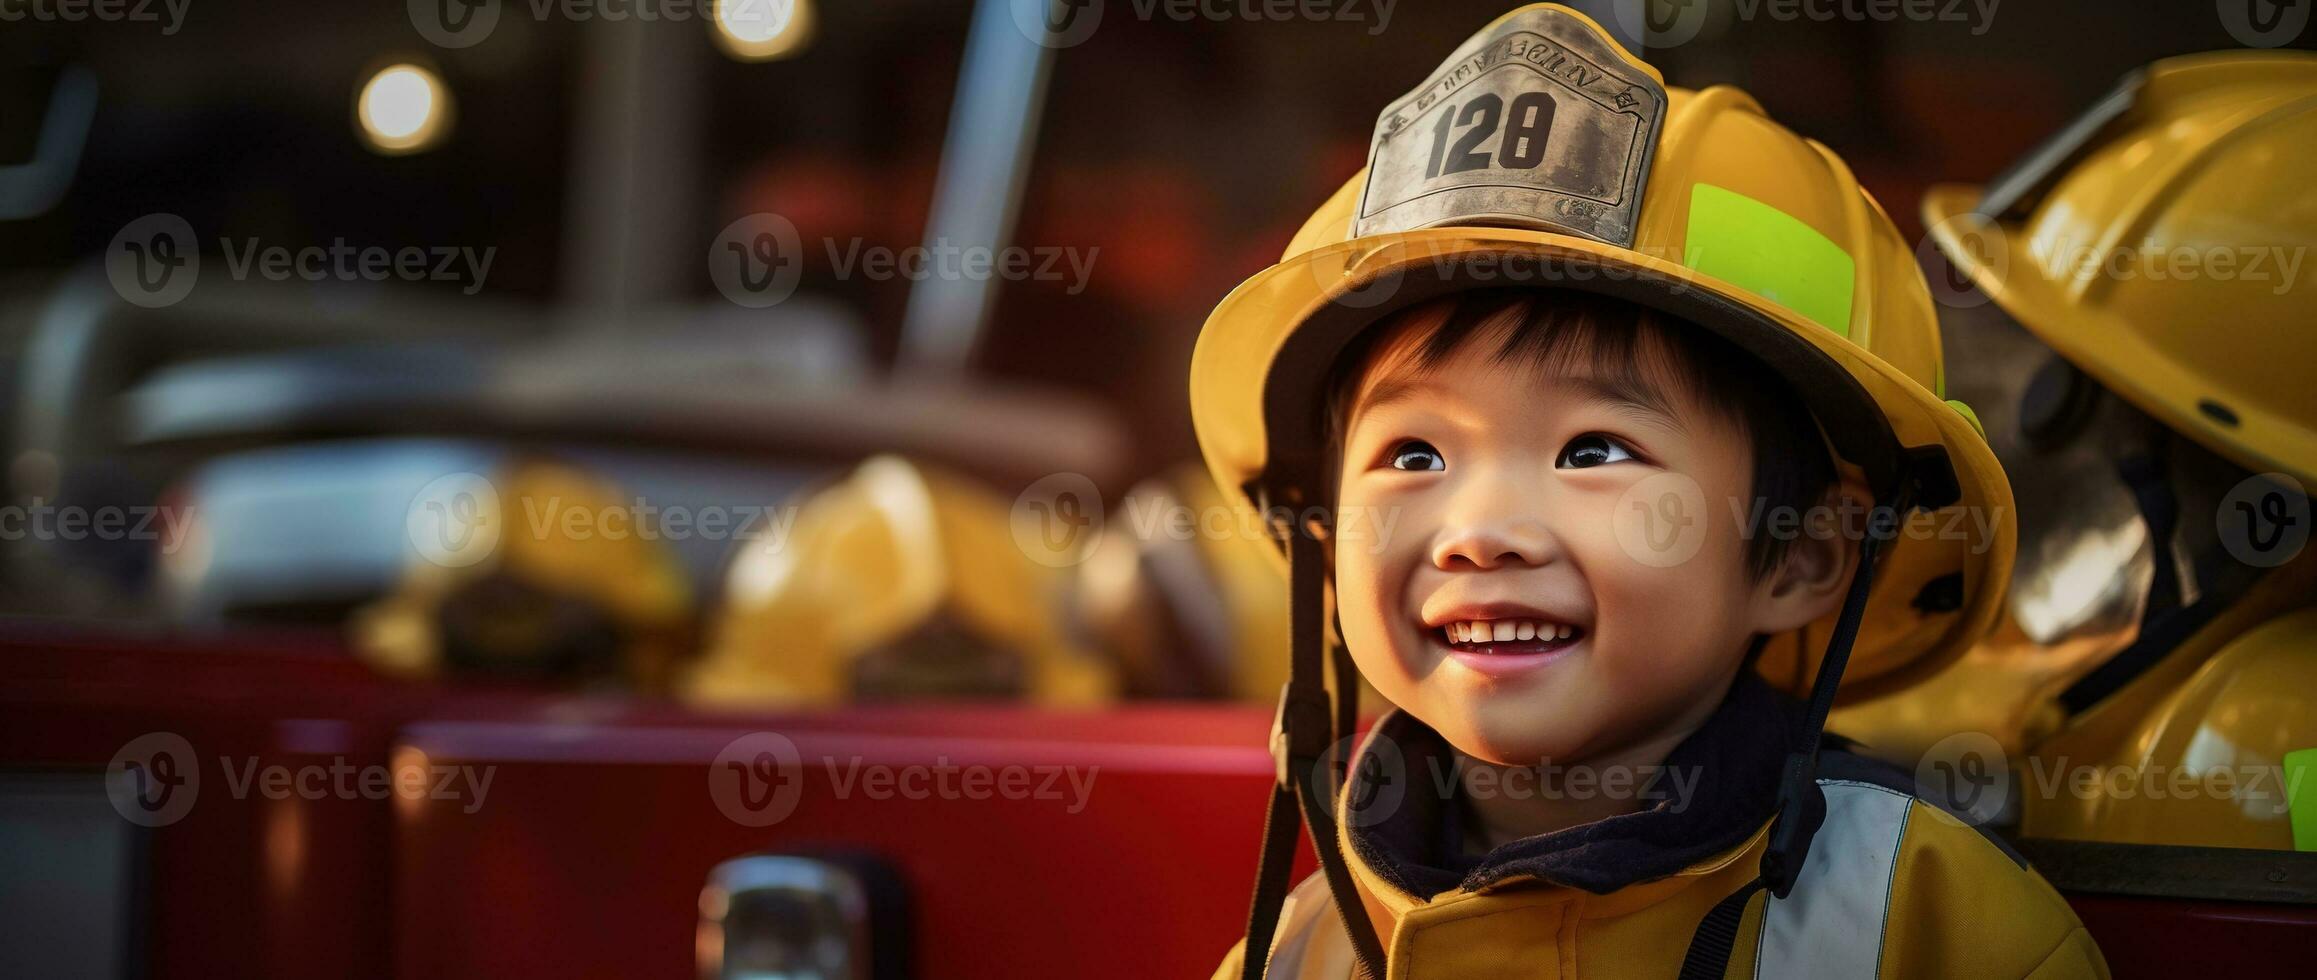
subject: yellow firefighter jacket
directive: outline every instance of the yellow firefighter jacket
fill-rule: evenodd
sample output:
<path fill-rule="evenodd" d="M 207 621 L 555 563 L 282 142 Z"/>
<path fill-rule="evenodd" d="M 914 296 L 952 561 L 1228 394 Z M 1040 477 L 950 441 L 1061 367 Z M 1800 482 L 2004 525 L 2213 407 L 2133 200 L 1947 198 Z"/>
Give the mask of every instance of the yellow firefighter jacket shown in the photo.
<path fill-rule="evenodd" d="M 1661 774 L 1650 774 L 1642 810 L 1498 847 L 1483 857 L 1462 856 L 1452 749 L 1435 733 L 1405 713 L 1387 714 L 1363 744 L 1337 806 L 1338 838 L 1386 953 L 1388 980 L 1512 978 L 1676 977 L 1698 923 L 1717 902 L 1753 880 L 1767 842 L 1786 730 L 1799 707 L 1748 673 L 1704 727 L 1670 754 Z M 1746 909 L 1726 977 L 2070 978 L 2108 976 L 2101 953 L 2061 897 L 2001 842 L 1910 794 L 1911 779 L 1893 767 L 1837 749 L 1823 754 L 1819 774 L 1828 812 L 1789 898 L 1757 893 Z M 1352 950 L 1323 878 L 1315 873 L 1291 892 L 1281 917 L 1268 976 L 1338 980 L 1352 975 Z M 1234 946 L 1214 976 L 1220 980 L 1239 976 L 1242 950 Z"/>

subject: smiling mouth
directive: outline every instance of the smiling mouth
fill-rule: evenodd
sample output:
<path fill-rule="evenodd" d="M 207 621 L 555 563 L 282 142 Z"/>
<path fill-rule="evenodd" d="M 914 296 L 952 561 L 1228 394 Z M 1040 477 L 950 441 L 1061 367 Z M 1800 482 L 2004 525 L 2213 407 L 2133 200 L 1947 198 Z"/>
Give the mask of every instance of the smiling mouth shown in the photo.
<path fill-rule="evenodd" d="M 1437 632 L 1452 650 L 1487 655 L 1517 655 L 1553 652 L 1572 646 L 1587 635 L 1582 627 L 1538 619 L 1504 619 L 1453 622 L 1438 628 Z"/>

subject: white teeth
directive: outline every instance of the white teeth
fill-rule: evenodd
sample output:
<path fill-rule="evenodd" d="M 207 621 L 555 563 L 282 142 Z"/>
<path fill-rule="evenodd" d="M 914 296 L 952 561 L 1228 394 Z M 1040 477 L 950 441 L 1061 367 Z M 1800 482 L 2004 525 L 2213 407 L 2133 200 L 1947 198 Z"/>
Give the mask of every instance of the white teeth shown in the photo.
<path fill-rule="evenodd" d="M 1482 643 L 1539 640 L 1550 641 L 1567 639 L 1575 634 L 1575 626 L 1536 620 L 1502 620 L 1480 621 L 1453 621 L 1440 628 L 1449 643 Z"/>

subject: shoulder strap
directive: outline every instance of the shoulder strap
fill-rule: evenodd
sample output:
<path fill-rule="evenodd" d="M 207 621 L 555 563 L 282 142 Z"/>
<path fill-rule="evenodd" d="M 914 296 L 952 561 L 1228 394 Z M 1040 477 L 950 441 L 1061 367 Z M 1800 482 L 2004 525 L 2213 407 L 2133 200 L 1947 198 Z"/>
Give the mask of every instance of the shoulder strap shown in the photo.
<path fill-rule="evenodd" d="M 1262 980 L 1287 889 L 1298 822 L 1310 825 L 1313 846 L 1358 961 L 1359 976 L 1371 980 L 1383 976 L 1384 955 L 1340 849 L 1332 808 L 1334 774 L 1324 763 L 1338 739 L 1351 733 L 1358 687 L 1340 657 L 1332 703 L 1323 679 L 1325 638 L 1323 628 L 1325 555 L 1311 529 L 1296 527 L 1288 530 L 1291 603 L 1291 666 L 1272 734 L 1276 778 L 1267 810 L 1265 835 L 1242 958 L 1242 980 Z"/>

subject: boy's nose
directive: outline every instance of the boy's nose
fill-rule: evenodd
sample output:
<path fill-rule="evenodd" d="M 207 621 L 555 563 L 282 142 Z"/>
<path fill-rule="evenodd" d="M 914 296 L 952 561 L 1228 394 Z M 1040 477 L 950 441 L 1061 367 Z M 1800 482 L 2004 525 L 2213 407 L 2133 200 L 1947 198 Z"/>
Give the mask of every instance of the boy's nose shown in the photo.
<path fill-rule="evenodd" d="M 1431 558 L 1436 567 L 1446 571 L 1487 570 L 1509 566 L 1539 566 L 1554 560 L 1559 553 L 1559 541 L 1542 520 L 1526 515 L 1499 514 L 1472 520 L 1453 522 L 1445 527 L 1433 546 Z"/>

